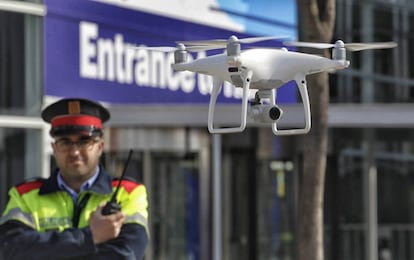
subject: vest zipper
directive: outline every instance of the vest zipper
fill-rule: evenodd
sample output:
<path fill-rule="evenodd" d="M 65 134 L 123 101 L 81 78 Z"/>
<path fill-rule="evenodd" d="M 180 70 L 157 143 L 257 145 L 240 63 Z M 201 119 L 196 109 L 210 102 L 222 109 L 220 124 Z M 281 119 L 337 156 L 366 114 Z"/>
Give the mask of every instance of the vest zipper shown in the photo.
<path fill-rule="evenodd" d="M 73 226 L 73 227 L 78 228 L 79 223 L 80 215 L 82 211 L 85 207 L 91 195 L 91 193 L 86 193 L 85 196 L 84 195 L 78 204 L 79 198 L 74 205 L 74 211 L 72 220 Z"/>

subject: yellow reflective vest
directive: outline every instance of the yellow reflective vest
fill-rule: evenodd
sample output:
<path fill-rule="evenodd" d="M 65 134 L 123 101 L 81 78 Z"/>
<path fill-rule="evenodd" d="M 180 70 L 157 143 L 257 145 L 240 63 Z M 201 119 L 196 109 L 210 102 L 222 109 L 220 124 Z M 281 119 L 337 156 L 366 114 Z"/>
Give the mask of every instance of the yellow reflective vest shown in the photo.
<path fill-rule="evenodd" d="M 119 180 L 114 179 L 110 176 L 100 167 L 99 176 L 89 189 L 79 193 L 76 203 L 74 203 L 70 195 L 65 191 L 61 190 L 57 183 L 57 170 L 49 179 L 38 179 L 26 182 L 10 189 L 9 194 L 10 199 L 0 220 L 0 228 L 3 234 L 0 234 L 0 249 L 6 252 L 9 245 L 19 255 L 18 245 L 12 244 L 12 237 L 7 237 L 7 233 L 11 228 L 10 223 L 21 223 L 17 226 L 28 228 L 35 230 L 40 234 L 53 232 L 60 233 L 64 231 L 77 229 L 84 230 L 85 241 L 90 241 L 88 229 L 88 222 L 90 214 L 101 204 L 110 200 L 111 195 L 118 185 Z M 124 239 L 138 235 L 129 232 L 138 232 L 136 228 L 131 228 L 137 225 L 145 232 L 138 237 L 149 236 L 148 225 L 148 206 L 147 195 L 145 186 L 136 182 L 129 180 L 122 180 L 117 196 L 117 201 L 121 204 L 122 212 L 127 216 L 123 226 L 133 225 L 121 230 L 120 239 Z M 92 255 L 99 252 L 99 247 L 93 249 L 89 244 L 89 248 L 82 252 L 82 256 L 88 252 Z M 61 251 L 55 253 L 64 255 L 62 251 L 66 248 L 64 244 L 65 240 L 63 236 L 60 241 L 62 244 Z M 39 243 L 43 242 L 46 243 L 49 237 L 39 235 Z M 134 248 L 123 248 L 119 248 L 121 254 L 129 250 L 134 252 Z M 20 234 L 19 240 L 24 243 L 26 237 Z M 139 250 L 145 249 L 145 246 L 140 245 Z M 33 250 L 32 254 L 36 254 L 36 249 L 32 246 Z M 72 252 L 68 252 L 70 256 L 74 256 Z M 135 254 L 143 254 L 143 252 L 135 252 Z M 27 241 L 31 243 L 35 243 L 38 241 Z M 130 247 L 136 246 L 132 242 Z M 103 244 L 102 251 L 105 249 Z M 27 237 L 28 240 L 33 238 Z"/>

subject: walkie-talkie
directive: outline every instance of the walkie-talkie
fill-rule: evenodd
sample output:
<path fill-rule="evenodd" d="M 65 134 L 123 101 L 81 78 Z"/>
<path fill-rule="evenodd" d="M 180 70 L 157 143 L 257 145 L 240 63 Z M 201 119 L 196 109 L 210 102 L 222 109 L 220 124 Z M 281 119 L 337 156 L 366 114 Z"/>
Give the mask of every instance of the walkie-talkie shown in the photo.
<path fill-rule="evenodd" d="M 113 194 L 111 198 L 107 203 L 102 210 L 102 215 L 110 215 L 118 212 L 121 210 L 121 206 L 117 201 L 117 194 L 120 188 L 121 183 L 124 178 L 126 170 L 133 152 L 132 148 L 129 153 L 128 157 L 125 163 L 123 171 L 120 178 L 116 189 Z"/>

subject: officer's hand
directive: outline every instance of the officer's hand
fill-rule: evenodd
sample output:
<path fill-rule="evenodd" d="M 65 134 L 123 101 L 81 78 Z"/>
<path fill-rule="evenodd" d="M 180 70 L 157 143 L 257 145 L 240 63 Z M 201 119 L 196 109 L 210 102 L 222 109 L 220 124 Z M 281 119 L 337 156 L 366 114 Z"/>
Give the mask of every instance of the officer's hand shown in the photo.
<path fill-rule="evenodd" d="M 117 213 L 109 215 L 102 215 L 101 211 L 104 205 L 100 205 L 97 210 L 90 214 L 89 225 L 92 233 L 94 244 L 98 244 L 103 243 L 111 239 L 118 237 L 122 226 L 125 219 L 125 215 L 121 212 L 117 212 Z"/>

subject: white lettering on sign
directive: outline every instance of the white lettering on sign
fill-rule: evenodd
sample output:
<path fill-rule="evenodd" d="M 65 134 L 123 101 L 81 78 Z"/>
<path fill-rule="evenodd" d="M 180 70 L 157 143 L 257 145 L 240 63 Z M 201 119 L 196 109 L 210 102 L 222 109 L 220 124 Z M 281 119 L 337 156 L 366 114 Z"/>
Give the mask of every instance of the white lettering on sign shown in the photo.
<path fill-rule="evenodd" d="M 97 65 L 92 60 L 96 55 L 96 45 L 89 41 L 97 39 L 98 33 L 97 24 L 82 22 L 80 24 L 80 65 L 80 76 L 87 78 L 97 78 Z"/>
<path fill-rule="evenodd" d="M 103 38 L 99 36 L 99 28 L 97 24 L 83 21 L 79 25 L 79 49 L 80 76 L 84 78 L 115 82 L 121 84 L 134 84 L 140 87 L 148 87 L 166 89 L 173 91 L 181 90 L 185 93 L 191 93 L 197 91 L 203 95 L 207 95 L 211 92 L 212 80 L 211 76 L 200 74 L 196 75 L 195 73 L 187 71 L 181 72 L 176 72 L 170 67 L 174 60 L 174 53 L 166 53 L 134 48 L 135 44 L 125 42 L 123 35 L 118 33 L 112 38 Z M 241 89 L 234 87 L 230 83 L 226 82 L 223 86 L 223 93 L 226 98 L 242 98 Z M 197 52 L 197 58 L 201 58 L 206 57 L 205 52 Z M 189 54 L 189 61 L 194 58 Z"/>

